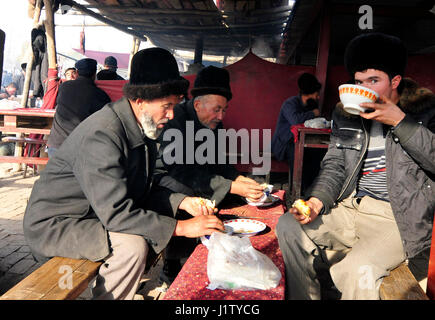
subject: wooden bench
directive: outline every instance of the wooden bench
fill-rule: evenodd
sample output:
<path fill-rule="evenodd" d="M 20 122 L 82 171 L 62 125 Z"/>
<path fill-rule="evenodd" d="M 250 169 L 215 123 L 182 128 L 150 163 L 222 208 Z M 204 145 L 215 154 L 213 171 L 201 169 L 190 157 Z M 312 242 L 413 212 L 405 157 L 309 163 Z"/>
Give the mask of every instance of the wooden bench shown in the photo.
<path fill-rule="evenodd" d="M 94 262 L 87 260 L 82 260 L 60 257 L 54 257 L 40 267 L 1 296 L 0 300 L 73 300 L 80 296 L 97 274 L 102 262 Z M 145 269 L 145 273 L 155 266 L 162 256 L 162 254 L 157 255 L 153 253 L 148 255 Z"/>
<path fill-rule="evenodd" d="M 27 157 L 3 156 L 0 156 L 0 163 L 25 163 L 25 168 L 23 174 L 24 179 L 26 177 L 27 169 L 28 164 L 39 165 L 44 165 L 48 163 L 48 158 L 42 157 L 35 157 L 31 156 Z M 29 151 L 29 155 L 32 151 L 37 152 L 42 146 L 46 146 L 47 140 L 43 139 L 35 139 L 27 137 L 6 136 L 2 138 L 2 142 L 10 143 L 29 144 L 30 146 Z M 36 169 L 34 169 L 33 173 L 35 176 Z M 40 148 L 36 148 L 39 144 Z"/>
<path fill-rule="evenodd" d="M 428 296 L 425 293 L 414 276 L 409 269 L 406 263 L 403 263 L 389 273 L 391 274 L 384 278 L 380 287 L 380 296 L 381 300 L 429 300 Z"/>
<path fill-rule="evenodd" d="M 2 138 L 3 143 L 4 142 L 19 143 L 24 143 L 37 145 L 40 144 L 45 145 L 47 142 L 47 140 L 41 139 L 36 139 L 25 137 L 6 136 Z"/>

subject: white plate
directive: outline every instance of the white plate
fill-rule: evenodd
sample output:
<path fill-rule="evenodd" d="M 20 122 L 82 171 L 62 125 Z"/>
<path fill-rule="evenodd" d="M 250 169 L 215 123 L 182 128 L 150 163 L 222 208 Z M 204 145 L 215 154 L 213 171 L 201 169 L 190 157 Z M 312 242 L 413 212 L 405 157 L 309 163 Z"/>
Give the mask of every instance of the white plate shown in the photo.
<path fill-rule="evenodd" d="M 231 220 L 227 220 L 223 222 L 226 231 L 230 234 L 240 236 L 251 236 L 256 234 L 266 229 L 266 224 L 260 221 L 252 219 L 235 219 Z"/>
<path fill-rule="evenodd" d="M 271 205 L 274 204 L 280 200 L 280 199 L 278 196 L 274 195 L 270 194 L 272 195 L 269 195 L 269 199 L 273 200 L 269 202 L 252 202 L 248 200 L 245 197 L 245 201 L 250 205 L 253 206 L 262 207 L 266 207 Z"/>

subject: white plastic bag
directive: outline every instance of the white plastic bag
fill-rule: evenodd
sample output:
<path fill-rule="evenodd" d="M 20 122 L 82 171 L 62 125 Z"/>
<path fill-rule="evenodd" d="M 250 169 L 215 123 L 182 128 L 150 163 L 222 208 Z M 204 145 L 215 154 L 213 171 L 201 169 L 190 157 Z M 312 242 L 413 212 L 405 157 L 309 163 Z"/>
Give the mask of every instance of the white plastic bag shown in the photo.
<path fill-rule="evenodd" d="M 260 252 L 253 247 L 248 237 L 240 237 L 228 235 L 220 232 L 214 232 L 207 243 L 208 251 L 207 272 L 210 283 L 207 288 L 212 290 L 217 289 L 248 290 L 253 290 L 257 289 L 266 290 L 274 288 L 278 285 L 281 278 L 281 273 L 269 257 Z"/>
<path fill-rule="evenodd" d="M 312 119 L 304 121 L 304 126 L 310 128 L 316 128 L 320 129 L 325 128 L 330 128 L 331 126 L 331 122 L 322 117 Z"/>

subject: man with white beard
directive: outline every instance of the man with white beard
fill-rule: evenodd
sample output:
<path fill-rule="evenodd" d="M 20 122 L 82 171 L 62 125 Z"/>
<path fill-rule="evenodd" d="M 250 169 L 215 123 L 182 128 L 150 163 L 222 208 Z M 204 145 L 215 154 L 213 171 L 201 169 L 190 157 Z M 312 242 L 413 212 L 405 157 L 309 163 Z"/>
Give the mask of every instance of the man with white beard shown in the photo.
<path fill-rule="evenodd" d="M 137 289 L 145 268 L 147 255 L 150 251 L 161 252 L 173 236 L 196 237 L 208 235 L 217 230 L 224 230 L 222 222 L 214 215 L 212 210 L 198 204 L 197 198 L 186 196 L 155 185 L 152 180 L 157 152 L 155 139 L 159 136 L 166 122 L 173 117 L 173 109 L 188 88 L 188 81 L 180 76 L 176 60 L 168 51 L 160 48 L 152 48 L 139 51 L 133 58 L 130 79 L 123 89 L 124 97 L 117 101 L 109 104 L 83 121 L 68 137 L 50 160 L 33 188 L 24 217 L 24 234 L 35 258 L 43 261 L 55 256 L 102 261 L 93 291 L 94 299 L 132 299 Z M 184 220 L 175 219 L 179 209 L 190 214 L 190 219 Z"/>

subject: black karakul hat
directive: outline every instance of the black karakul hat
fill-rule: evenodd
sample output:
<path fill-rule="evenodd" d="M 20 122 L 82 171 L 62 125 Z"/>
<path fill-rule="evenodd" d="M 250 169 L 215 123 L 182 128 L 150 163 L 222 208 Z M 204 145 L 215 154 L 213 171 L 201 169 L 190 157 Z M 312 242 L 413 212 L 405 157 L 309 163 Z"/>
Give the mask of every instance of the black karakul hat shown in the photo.
<path fill-rule="evenodd" d="M 155 47 L 141 50 L 134 55 L 131 62 L 131 69 L 129 82 L 124 86 L 123 91 L 125 96 L 130 99 L 141 98 L 145 100 L 150 100 L 162 98 L 172 95 L 179 95 L 186 94 L 189 86 L 189 81 L 180 76 L 178 65 L 173 55 L 168 51 L 164 49 Z"/>
<path fill-rule="evenodd" d="M 407 51 L 402 41 L 398 37 L 376 32 L 374 33 L 368 33 L 357 36 L 350 41 L 345 51 L 344 58 L 344 64 L 347 70 L 352 77 L 354 76 L 355 72 L 360 72 L 369 69 L 373 69 L 380 70 L 386 73 L 391 77 L 398 75 L 404 76 L 404 74 L 407 62 Z"/>
<path fill-rule="evenodd" d="M 298 79 L 298 86 L 301 93 L 304 94 L 309 95 L 307 94 L 312 94 L 319 91 L 321 89 L 321 85 L 320 83 L 315 76 L 309 73 L 303 73 Z"/>
<path fill-rule="evenodd" d="M 77 71 L 80 76 L 90 77 L 96 73 L 97 67 L 97 61 L 94 59 L 89 58 L 86 58 L 79 60 L 75 63 L 75 67 Z"/>
<path fill-rule="evenodd" d="M 228 101 L 232 99 L 232 94 L 230 86 L 230 79 L 229 72 L 225 69 L 212 66 L 209 66 L 199 71 L 197 75 L 194 83 L 194 87 L 191 91 L 191 93 L 194 98 L 198 96 L 210 94 L 214 94 L 219 95 L 226 97 Z"/>

